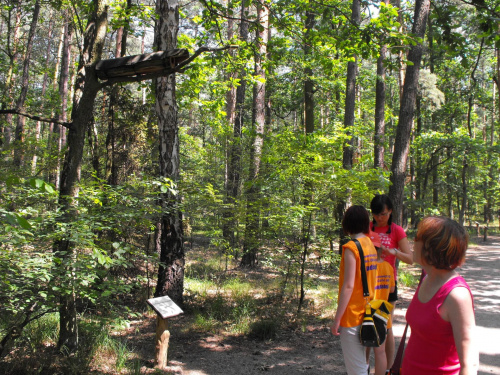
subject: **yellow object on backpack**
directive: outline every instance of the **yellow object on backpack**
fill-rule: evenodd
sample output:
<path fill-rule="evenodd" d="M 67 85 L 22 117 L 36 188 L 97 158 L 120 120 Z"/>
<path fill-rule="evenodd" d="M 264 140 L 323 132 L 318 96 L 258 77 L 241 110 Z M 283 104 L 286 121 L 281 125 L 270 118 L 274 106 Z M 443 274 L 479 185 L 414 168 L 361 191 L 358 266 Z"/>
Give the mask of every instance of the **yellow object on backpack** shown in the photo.
<path fill-rule="evenodd" d="M 387 324 L 389 320 L 390 314 L 393 308 L 392 304 L 384 300 L 372 300 L 366 304 L 365 313 L 360 331 L 360 341 L 363 346 L 372 347 L 378 347 L 384 343 L 387 335 Z"/>

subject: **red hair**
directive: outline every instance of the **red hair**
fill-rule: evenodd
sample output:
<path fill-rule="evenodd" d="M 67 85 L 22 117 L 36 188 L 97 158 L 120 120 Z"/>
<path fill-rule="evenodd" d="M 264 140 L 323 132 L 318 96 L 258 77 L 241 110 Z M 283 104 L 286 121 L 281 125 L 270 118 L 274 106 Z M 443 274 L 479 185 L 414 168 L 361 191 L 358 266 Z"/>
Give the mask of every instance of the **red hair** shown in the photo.
<path fill-rule="evenodd" d="M 415 241 L 419 241 L 423 243 L 421 254 L 426 263 L 438 269 L 452 270 L 464 263 L 468 242 L 468 235 L 464 228 L 456 222 L 446 217 L 438 216 L 436 217 L 426 217 L 419 223 Z"/>

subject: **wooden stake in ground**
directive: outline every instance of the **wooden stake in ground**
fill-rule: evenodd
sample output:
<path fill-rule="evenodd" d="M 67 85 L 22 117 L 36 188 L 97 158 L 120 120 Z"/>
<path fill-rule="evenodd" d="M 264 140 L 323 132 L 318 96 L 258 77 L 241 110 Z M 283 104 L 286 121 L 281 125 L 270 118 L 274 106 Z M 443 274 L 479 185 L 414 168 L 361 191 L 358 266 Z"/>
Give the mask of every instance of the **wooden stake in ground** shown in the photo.
<path fill-rule="evenodd" d="M 158 368 L 162 369 L 167 366 L 167 359 L 170 333 L 168 330 L 168 323 L 167 319 L 162 318 L 158 313 L 157 318 L 156 340 L 155 351 L 155 364 Z"/>
<path fill-rule="evenodd" d="M 168 329 L 168 323 L 167 319 L 169 318 L 184 313 L 168 296 L 161 296 L 163 297 L 152 298 L 147 301 L 150 306 L 156 311 L 157 315 L 156 341 L 155 348 L 155 366 L 163 370 L 167 365 L 168 347 L 169 345 L 170 333 Z"/>

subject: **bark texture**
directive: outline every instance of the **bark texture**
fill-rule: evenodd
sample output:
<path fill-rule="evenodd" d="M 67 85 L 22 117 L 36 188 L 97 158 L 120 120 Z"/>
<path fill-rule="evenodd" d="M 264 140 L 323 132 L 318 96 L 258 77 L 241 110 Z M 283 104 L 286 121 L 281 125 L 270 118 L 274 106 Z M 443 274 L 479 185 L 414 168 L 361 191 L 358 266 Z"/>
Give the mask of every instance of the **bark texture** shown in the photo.
<path fill-rule="evenodd" d="M 162 212 L 157 232 L 157 251 L 160 255 L 160 262 L 155 296 L 168 295 L 176 304 L 183 304 L 184 258 L 182 214 L 178 208 L 178 197 L 170 192 L 161 194 L 160 201 Z M 179 141 L 177 115 L 176 88 L 175 74 L 156 79 L 156 111 L 158 118 L 159 144 L 159 158 L 160 176 L 169 179 L 175 184 L 179 179 Z M 177 0 L 162 0 L 157 2 L 157 11 L 159 19 L 155 28 L 155 44 L 158 50 L 172 50 L 176 48 L 179 23 L 179 4 Z"/>
<path fill-rule="evenodd" d="M 393 216 L 393 221 L 398 224 L 402 224 L 403 220 L 403 210 L 404 190 L 411 133 L 416 103 L 418 84 L 419 72 L 423 50 L 423 45 L 419 43 L 411 47 L 407 60 L 413 63 L 407 67 L 400 109 L 398 127 L 397 125 L 395 144 L 391 168 L 391 185 L 389 191 L 389 195 L 394 205 Z M 426 25 L 430 9 L 430 0 L 417 0 L 415 6 L 414 20 L 412 33 L 418 37 L 423 38 L 425 34 Z"/>
<path fill-rule="evenodd" d="M 78 181 L 79 183 L 85 137 L 88 127 L 92 120 L 95 97 L 100 88 L 94 69 L 96 63 L 101 57 L 107 26 L 107 5 L 105 0 L 93 0 L 94 11 L 89 20 L 84 37 L 84 47 L 80 59 L 77 79 L 75 85 L 75 93 L 73 103 L 72 115 L 73 125 L 68 133 L 67 148 L 64 161 L 64 165 L 61 173 L 60 192 L 60 204 L 64 221 L 69 222 L 77 215 L 76 198 L 79 192 Z M 65 284 L 65 289 L 70 291 L 60 296 L 60 328 L 58 348 L 64 347 L 71 352 L 78 348 L 78 335 L 73 274 L 73 264 L 75 256 L 74 244 L 69 240 L 64 238 L 55 243 L 55 250 L 61 262 L 58 267 L 60 282 Z"/>
<path fill-rule="evenodd" d="M 304 71 L 305 78 L 304 85 L 304 114 L 305 134 L 311 134 L 314 130 L 314 89 L 313 72 L 312 67 L 308 65 Z M 304 53 L 307 61 L 307 56 L 311 54 L 311 48 L 310 33 L 313 28 L 315 24 L 315 13 L 308 11 L 306 12 L 305 31 L 305 38 Z"/>
<path fill-rule="evenodd" d="M 241 266 L 254 267 L 257 261 L 258 245 L 259 243 L 258 238 L 260 219 L 260 191 L 258 183 L 261 162 L 261 158 L 264 139 L 264 132 L 266 121 L 266 75 L 263 64 L 267 51 L 269 20 L 269 11 L 266 6 L 259 4 L 257 9 L 259 22 L 261 27 L 257 30 L 257 53 L 255 57 L 255 76 L 259 78 L 254 85 L 253 100 L 253 125 L 255 133 L 250 156 L 251 163 L 249 169 L 249 180 L 247 192 L 247 205 L 244 252 L 241 262 Z"/>
<path fill-rule="evenodd" d="M 108 123 L 108 131 L 106 139 L 106 161 L 105 176 L 109 185 L 118 185 L 118 167 L 116 157 L 116 152 L 115 148 L 116 144 L 115 112 L 115 111 L 120 93 L 120 87 L 115 85 L 111 89 L 110 93 Z M 119 58 L 125 55 L 127 42 L 129 18 L 127 17 L 124 21 L 127 27 L 121 26 L 117 31 L 115 49 L 115 58 Z M 127 8 L 131 9 L 131 0 L 127 0 Z"/>
<path fill-rule="evenodd" d="M 18 48 L 20 31 L 21 17 L 21 1 L 14 1 L 11 8 L 8 11 L 8 19 L 15 18 L 14 25 L 7 21 L 7 38 L 6 53 L 9 58 L 9 67 L 5 81 L 4 87 L 5 87 L 2 100 L 2 108 L 12 108 L 14 103 L 13 94 L 12 94 L 14 83 L 16 77 L 14 69 L 19 57 Z M 2 146 L 4 150 L 8 149 L 11 143 L 13 134 L 13 118 L 12 114 L 7 114 L 5 122 L 2 127 Z"/>
<path fill-rule="evenodd" d="M 244 103 L 247 84 L 245 78 L 246 73 L 243 68 L 240 73 L 239 85 L 236 89 L 234 100 L 234 116 L 230 116 L 233 121 L 233 133 L 229 143 L 226 190 L 225 201 L 225 207 L 223 229 L 223 235 L 231 247 L 237 247 L 235 236 L 236 218 L 236 200 L 238 196 L 240 184 L 241 166 L 241 156 L 242 152 L 241 137 L 245 113 Z M 241 20 L 240 24 L 239 37 L 241 41 L 246 42 L 249 34 L 247 21 L 248 11 L 247 4 L 243 2 L 241 8 Z M 228 102 L 229 109 L 232 109 L 233 103 Z M 229 96 L 228 99 L 233 100 Z"/>
<path fill-rule="evenodd" d="M 354 61 L 348 62 L 346 82 L 345 113 L 344 111 L 344 127 L 347 136 L 352 137 L 344 144 L 343 151 L 343 168 L 347 170 L 351 170 L 353 165 L 354 147 L 355 138 L 352 136 L 352 132 L 355 122 L 356 87 L 357 70 L 357 57 L 353 55 Z M 350 203 L 350 191 L 348 188 L 344 198 L 340 199 L 337 205 L 336 216 L 339 223 L 347 207 Z M 351 23 L 354 25 L 360 25 L 360 11 L 361 5 L 360 0 L 353 0 L 352 6 Z"/>
<path fill-rule="evenodd" d="M 386 86 L 385 82 L 386 74 L 384 61 L 386 56 L 387 46 L 383 45 L 380 51 L 380 55 L 377 61 L 376 97 L 375 110 L 375 124 L 374 147 L 374 168 L 384 168 L 384 154 L 385 118 L 385 104 Z M 384 2 L 389 5 L 389 0 Z"/>
<path fill-rule="evenodd" d="M 343 168 L 348 170 L 352 169 L 354 150 L 354 137 L 352 137 L 352 128 L 354 127 L 355 119 L 356 86 L 357 70 L 357 57 L 354 55 L 354 61 L 348 62 L 346 82 L 345 114 L 344 117 L 344 127 L 346 130 L 348 136 L 352 138 L 344 145 L 343 154 Z M 352 9 L 351 21 L 353 25 L 360 25 L 360 6 L 361 8 L 360 0 L 353 0 Z"/>
<path fill-rule="evenodd" d="M 29 74 L 31 58 L 31 54 L 33 47 L 36 29 L 40 12 L 40 2 L 37 0 L 34 5 L 31 23 L 24 57 L 23 70 L 21 81 L 21 92 L 16 103 L 16 108 L 19 112 L 23 110 L 27 95 L 29 82 Z M 24 163 L 24 153 L 23 148 L 24 138 L 25 116 L 18 116 L 15 134 L 16 147 L 14 151 L 14 166 L 21 167 Z"/>

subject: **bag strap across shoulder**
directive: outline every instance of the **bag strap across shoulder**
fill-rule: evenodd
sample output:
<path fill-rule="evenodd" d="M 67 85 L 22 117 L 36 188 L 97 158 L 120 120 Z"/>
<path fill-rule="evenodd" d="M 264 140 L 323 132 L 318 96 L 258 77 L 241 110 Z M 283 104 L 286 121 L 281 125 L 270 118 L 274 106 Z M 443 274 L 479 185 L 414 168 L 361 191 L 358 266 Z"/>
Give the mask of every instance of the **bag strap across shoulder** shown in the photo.
<path fill-rule="evenodd" d="M 403 335 L 401 339 L 393 365 L 390 370 L 390 374 L 399 375 L 402 363 L 403 355 L 406 342 L 406 338 L 408 326 L 408 322 L 406 324 Z M 425 271 L 423 270 L 422 270 L 419 283 L 419 287 L 425 275 Z"/>
<path fill-rule="evenodd" d="M 364 259 L 364 253 L 362 247 L 360 243 L 357 239 L 353 239 L 353 241 L 356 245 L 357 246 L 360 258 L 360 264 L 362 281 L 363 289 L 363 296 L 365 297 L 369 297 L 368 283 L 367 282 L 366 269 Z"/>

